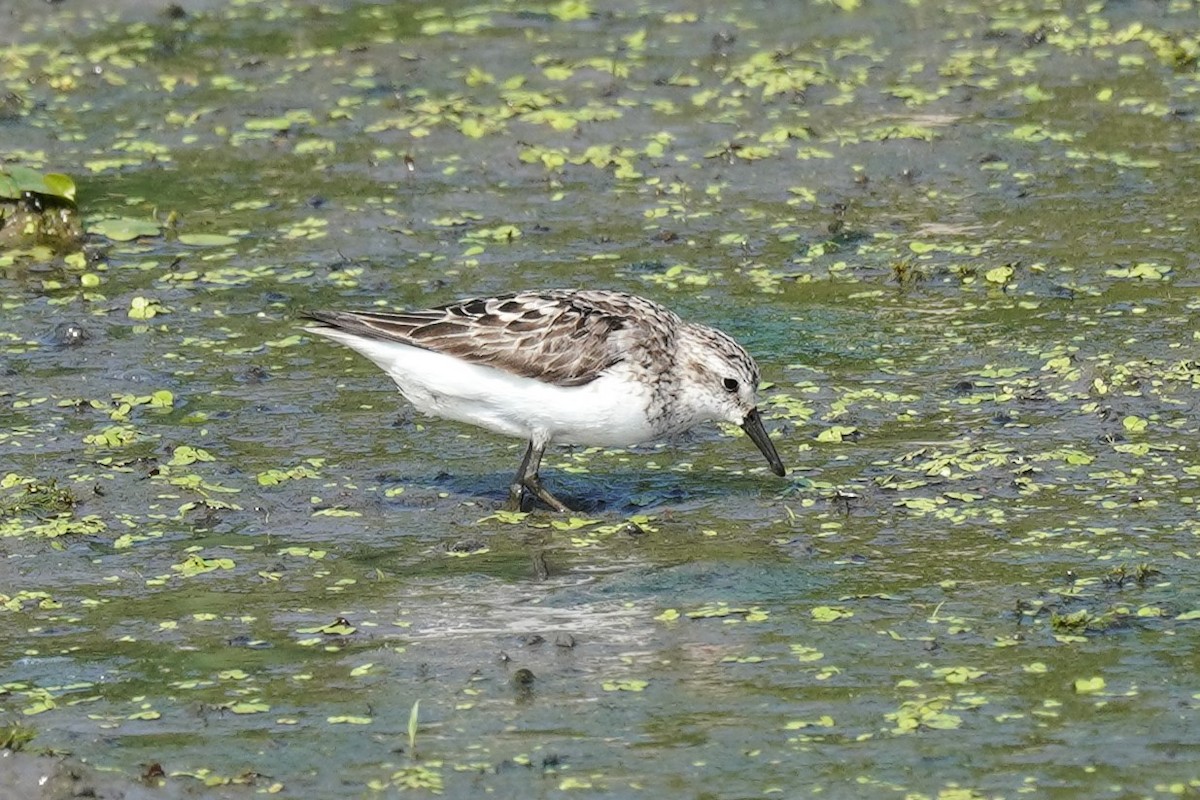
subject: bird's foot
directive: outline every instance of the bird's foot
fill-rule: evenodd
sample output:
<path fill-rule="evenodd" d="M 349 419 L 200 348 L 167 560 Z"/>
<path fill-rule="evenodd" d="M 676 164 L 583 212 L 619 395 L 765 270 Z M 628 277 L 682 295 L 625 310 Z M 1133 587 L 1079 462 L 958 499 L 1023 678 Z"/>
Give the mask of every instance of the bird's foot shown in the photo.
<path fill-rule="evenodd" d="M 531 495 L 535 497 L 550 508 L 559 513 L 572 513 L 571 509 L 559 500 L 543 486 L 539 478 L 532 476 L 510 485 L 509 496 L 503 507 L 504 511 L 525 511 L 525 500 Z"/>
<path fill-rule="evenodd" d="M 538 475 L 538 471 L 543 455 L 546 442 L 538 444 L 531 440 L 527 448 L 516 476 L 510 485 L 508 499 L 504 507 L 505 511 L 522 511 L 527 492 L 532 494 L 555 511 L 561 513 L 570 513 L 570 509 L 547 490 L 543 486 Z"/>
<path fill-rule="evenodd" d="M 544 487 L 539 478 L 535 475 L 525 480 L 525 487 L 544 503 L 555 511 L 561 513 L 571 513 L 571 509 L 559 500 Z"/>
<path fill-rule="evenodd" d="M 524 508 L 526 496 L 525 487 L 523 483 L 518 481 L 510 485 L 508 498 L 501 509 L 507 512 L 522 512 Z"/>

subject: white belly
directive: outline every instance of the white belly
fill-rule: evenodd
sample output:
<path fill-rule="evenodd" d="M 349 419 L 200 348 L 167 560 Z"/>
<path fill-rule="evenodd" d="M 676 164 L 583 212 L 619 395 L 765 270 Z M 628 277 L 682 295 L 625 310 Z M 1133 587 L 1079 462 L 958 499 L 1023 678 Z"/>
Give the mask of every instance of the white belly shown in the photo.
<path fill-rule="evenodd" d="M 649 386 L 628 381 L 618 368 L 583 386 L 565 387 L 517 376 L 492 367 L 465 362 L 460 359 L 400 343 L 370 340 L 330 328 L 309 328 L 314 332 L 345 344 L 373 361 L 393 378 L 404 397 L 423 413 L 475 425 L 503 435 L 569 444 L 621 446 L 640 443 L 657 437 L 648 420 Z"/>

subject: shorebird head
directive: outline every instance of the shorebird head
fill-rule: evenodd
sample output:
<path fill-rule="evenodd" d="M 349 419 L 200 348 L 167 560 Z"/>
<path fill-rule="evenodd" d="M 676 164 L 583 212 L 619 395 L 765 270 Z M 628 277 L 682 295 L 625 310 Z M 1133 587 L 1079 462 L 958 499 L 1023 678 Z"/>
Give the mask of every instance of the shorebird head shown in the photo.
<path fill-rule="evenodd" d="M 775 474 L 784 476 L 786 471 L 773 443 L 768 436 L 757 407 L 757 389 L 759 382 L 759 370 L 753 359 L 742 346 L 721 331 L 701 325 L 686 325 L 681 335 L 678 353 L 683 367 L 681 393 L 687 395 L 703 414 L 702 418 L 730 422 L 741 427 L 762 453 Z"/>

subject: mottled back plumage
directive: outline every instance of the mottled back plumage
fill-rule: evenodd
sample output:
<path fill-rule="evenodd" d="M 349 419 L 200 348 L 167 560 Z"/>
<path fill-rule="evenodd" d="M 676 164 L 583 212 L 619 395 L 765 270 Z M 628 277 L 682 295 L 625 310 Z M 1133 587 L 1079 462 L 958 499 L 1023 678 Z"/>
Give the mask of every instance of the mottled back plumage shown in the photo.
<path fill-rule="evenodd" d="M 426 310 L 392 312 L 374 311 L 339 312 L 323 311 L 304 312 L 305 317 L 363 336 L 412 345 L 560 386 L 579 386 L 595 380 L 602 372 L 623 359 L 644 358 L 647 350 L 665 351 L 670 349 L 669 335 L 682 321 L 671 310 L 634 295 L 605 291 L 548 290 L 469 299 Z"/>

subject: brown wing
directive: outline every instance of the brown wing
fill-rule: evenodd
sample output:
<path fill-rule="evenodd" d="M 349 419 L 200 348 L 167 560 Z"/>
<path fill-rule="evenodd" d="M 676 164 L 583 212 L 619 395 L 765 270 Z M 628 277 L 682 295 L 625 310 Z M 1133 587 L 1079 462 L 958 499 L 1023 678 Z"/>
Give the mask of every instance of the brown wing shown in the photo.
<path fill-rule="evenodd" d="M 558 385 L 575 386 L 592 382 L 606 369 L 639 350 L 647 339 L 660 339 L 671 332 L 679 319 L 671 312 L 647 300 L 618 292 L 553 290 L 465 300 L 429 310 L 402 312 L 348 312 L 326 311 L 305 312 L 303 316 L 359 336 L 405 343 Z"/>

